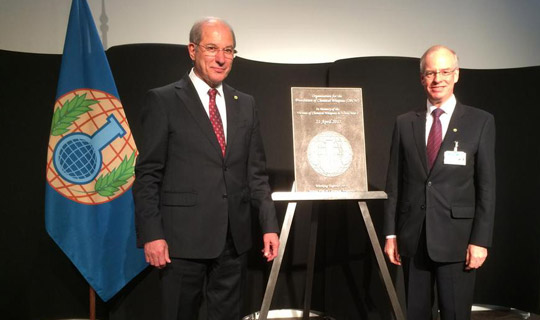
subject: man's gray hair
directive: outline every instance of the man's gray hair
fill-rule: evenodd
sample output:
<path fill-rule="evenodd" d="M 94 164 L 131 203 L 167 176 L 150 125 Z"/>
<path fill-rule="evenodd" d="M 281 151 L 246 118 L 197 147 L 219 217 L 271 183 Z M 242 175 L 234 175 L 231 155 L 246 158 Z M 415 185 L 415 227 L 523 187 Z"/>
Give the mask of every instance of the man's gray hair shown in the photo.
<path fill-rule="evenodd" d="M 422 56 L 420 60 L 420 74 L 424 74 L 425 70 L 426 62 L 425 62 L 427 55 L 434 51 L 440 50 L 443 49 L 447 50 L 453 54 L 454 58 L 453 68 L 459 68 L 459 59 L 455 51 L 443 45 L 435 45 L 431 47 L 422 55 Z"/>
<path fill-rule="evenodd" d="M 194 23 L 191 29 L 189 36 L 189 40 L 190 42 L 198 45 L 200 42 L 202 38 L 202 30 L 204 25 L 208 23 L 217 22 L 219 22 L 227 26 L 231 32 L 233 39 L 233 46 L 236 47 L 236 40 L 234 31 L 232 27 L 224 20 L 220 18 L 214 17 L 206 17 Z"/>

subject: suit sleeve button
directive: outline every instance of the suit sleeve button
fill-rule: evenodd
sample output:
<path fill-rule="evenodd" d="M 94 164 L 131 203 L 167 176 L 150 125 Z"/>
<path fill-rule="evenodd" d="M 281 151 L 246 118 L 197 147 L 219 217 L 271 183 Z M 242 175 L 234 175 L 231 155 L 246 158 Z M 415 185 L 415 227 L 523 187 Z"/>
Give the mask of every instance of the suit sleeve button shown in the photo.
<path fill-rule="evenodd" d="M 432 186 L 432 182 L 430 180 L 427 185 L 429 186 L 427 187 L 431 187 Z"/>
<path fill-rule="evenodd" d="M 425 210 L 426 208 L 427 207 L 423 204 L 420 206 L 422 210 Z"/>
<path fill-rule="evenodd" d="M 228 197 L 228 195 L 227 194 L 223 194 L 222 197 L 223 199 L 227 199 Z"/>

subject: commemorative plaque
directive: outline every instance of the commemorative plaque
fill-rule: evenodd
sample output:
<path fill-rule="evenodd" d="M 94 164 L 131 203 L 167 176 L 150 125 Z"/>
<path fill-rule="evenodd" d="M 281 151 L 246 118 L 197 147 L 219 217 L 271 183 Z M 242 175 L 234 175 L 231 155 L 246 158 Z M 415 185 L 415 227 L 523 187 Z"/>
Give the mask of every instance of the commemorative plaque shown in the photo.
<path fill-rule="evenodd" d="M 367 191 L 367 182 L 363 115 L 362 92 L 361 88 L 311 88 L 291 87 L 295 171 L 296 191 L 301 192 L 311 192 L 315 191 L 328 192 L 358 192 Z"/>

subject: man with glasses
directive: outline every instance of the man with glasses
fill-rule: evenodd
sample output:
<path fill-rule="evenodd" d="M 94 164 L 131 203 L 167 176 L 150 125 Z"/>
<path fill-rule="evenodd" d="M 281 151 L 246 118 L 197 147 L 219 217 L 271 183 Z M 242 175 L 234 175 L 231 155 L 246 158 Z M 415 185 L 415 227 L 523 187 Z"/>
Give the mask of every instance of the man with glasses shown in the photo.
<path fill-rule="evenodd" d="M 279 228 L 270 194 L 263 146 L 253 97 L 222 83 L 230 72 L 236 51 L 234 31 L 226 22 L 217 18 L 206 18 L 192 25 L 188 50 L 194 66 L 179 82 L 148 91 L 142 115 L 142 139 L 137 141 L 140 153 L 136 166 L 136 180 L 133 188 L 136 207 L 136 224 L 138 245 L 143 247 L 148 263 L 160 269 L 163 319 L 197 319 L 202 296 L 206 299 L 208 319 L 241 319 L 242 281 L 246 272 L 246 252 L 251 246 L 251 204 L 258 208 L 258 218 L 263 234 L 263 255 L 269 262 L 277 256 L 279 242 L 277 234 Z"/>
<path fill-rule="evenodd" d="M 493 116 L 487 112 L 459 103 L 452 92 L 459 78 L 458 58 L 455 52 L 441 45 L 429 48 L 420 59 L 420 75 L 427 97 L 426 105 L 419 110 L 407 113 L 398 117 L 394 128 L 386 188 L 388 199 L 385 205 L 384 233 L 386 237 L 385 252 L 392 264 L 404 266 L 407 303 L 407 318 L 416 320 L 431 319 L 434 300 L 434 286 L 436 283 L 438 303 L 441 319 L 470 319 L 474 290 L 475 270 L 482 266 L 487 256 L 487 249 L 491 244 L 494 218 L 495 198 L 495 125 Z"/>

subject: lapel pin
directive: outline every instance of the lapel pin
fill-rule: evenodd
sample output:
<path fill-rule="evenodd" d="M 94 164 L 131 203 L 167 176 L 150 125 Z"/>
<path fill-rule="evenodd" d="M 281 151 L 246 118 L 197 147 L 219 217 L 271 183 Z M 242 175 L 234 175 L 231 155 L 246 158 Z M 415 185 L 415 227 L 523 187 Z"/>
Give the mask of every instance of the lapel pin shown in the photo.
<path fill-rule="evenodd" d="M 457 132 L 459 130 L 457 128 L 453 128 L 453 132 Z"/>
<path fill-rule="evenodd" d="M 234 98 L 236 100 L 238 100 L 238 96 L 235 95 Z"/>

